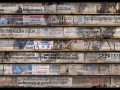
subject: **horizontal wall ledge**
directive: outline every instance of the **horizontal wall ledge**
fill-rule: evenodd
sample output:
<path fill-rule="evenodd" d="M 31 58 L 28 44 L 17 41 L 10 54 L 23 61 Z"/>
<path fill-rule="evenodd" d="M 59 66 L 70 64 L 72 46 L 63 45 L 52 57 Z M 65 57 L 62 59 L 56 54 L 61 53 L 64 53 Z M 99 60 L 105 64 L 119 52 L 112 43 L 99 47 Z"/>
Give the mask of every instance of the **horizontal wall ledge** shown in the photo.
<path fill-rule="evenodd" d="M 9 37 L 10 36 L 6 37 L 3 37 L 5 36 L 1 37 L 0 35 L 0 40 L 4 39 L 8 40 L 6 39 L 11 39 L 15 40 L 13 39 L 18 40 L 16 39 L 20 40 L 24 40 L 22 39 L 26 40 L 24 39 L 29 40 L 37 40 L 35 39 L 44 40 L 120 40 L 120 35 L 118 39 L 118 37 L 115 37 L 111 38 L 113 37 L 107 38 L 96 38 L 98 37 L 94 38 L 63 38 L 65 37 L 61 38 L 53 37 L 49 37 L 43 38 L 45 37 L 42 38 L 38 36 L 39 37 L 11 37 L 13 36 Z"/>
<path fill-rule="evenodd" d="M 30 51 L 25 52 L 13 51 L 15 52 L 4 51 L 6 52 L 2 51 L 4 52 L 0 52 L 0 63 L 3 64 L 3 63 L 10 64 L 10 63 L 13 64 L 17 63 L 24 64 L 28 64 L 26 63 L 33 64 L 31 63 L 37 64 L 44 63 L 49 64 L 47 63 L 51 64 L 49 63 L 53 64 L 51 63 L 58 64 L 92 64 L 90 65 L 95 64 L 107 64 L 105 65 L 110 64 L 120 64 L 120 52 L 28 52 Z"/>
<path fill-rule="evenodd" d="M 1 76 L 0 79 L 0 87 L 8 86 L 9 87 L 62 87 L 60 88 L 67 87 L 65 88 L 74 87 L 72 88 L 79 87 L 87 87 L 100 86 L 109 87 L 113 86 L 111 87 L 120 86 L 117 83 L 119 82 L 115 80 L 118 79 L 119 81 L 120 77 L 118 76 Z"/>
<path fill-rule="evenodd" d="M 0 15 L 120 15 L 120 13 L 0 13 Z"/>
<path fill-rule="evenodd" d="M 120 8 L 119 3 L 120 2 L 103 2 L 105 3 L 97 2 L 73 2 L 75 3 L 71 2 L 36 2 L 38 3 L 32 2 L 20 2 L 16 3 L 16 2 L 11 3 L 14 5 L 10 5 L 12 4 L 9 2 L 7 3 L 2 2 L 0 6 L 1 6 L 0 14 L 1 13 L 12 13 L 10 14 L 15 13 L 19 13 L 23 14 L 27 13 L 31 14 L 32 13 L 53 13 L 51 12 L 56 13 L 71 13 L 69 14 L 76 13 L 87 13 L 85 14 L 93 13 L 97 13 L 95 14 L 100 13 L 100 14 L 103 13 L 111 13 L 109 14 L 113 13 L 115 14 L 116 13 L 120 13 L 119 8 Z M 39 7 L 39 8 L 37 7 L 38 5 Z"/>
<path fill-rule="evenodd" d="M 108 27 L 84 27 L 86 26 L 82 27 L 82 26 L 80 27 L 0 27 L 0 38 L 4 38 L 9 39 L 9 38 L 13 39 L 11 38 L 28 39 L 55 39 L 53 40 L 57 39 L 61 39 L 63 40 L 67 39 L 66 40 L 70 39 L 74 40 L 72 39 L 97 39 L 95 40 L 102 39 L 119 39 L 120 37 L 120 27 L 110 27 L 112 26 Z"/>
<path fill-rule="evenodd" d="M 15 77 L 16 76 L 26 76 L 24 77 L 28 76 L 32 77 L 31 76 L 37 77 L 35 76 L 42 76 L 40 77 L 45 76 L 46 77 L 51 76 L 55 77 L 58 76 L 62 77 L 63 76 L 67 77 L 74 76 L 74 77 L 79 76 L 77 77 L 81 76 L 86 77 L 84 76 L 88 77 L 97 76 L 102 76 L 100 77 L 104 76 L 115 77 L 119 77 L 120 75 L 26 75 L 28 74 L 24 75 L 26 74 L 20 74 L 22 75 L 18 74 L 20 75 L 14 74 L 16 75 L 12 74 L 13 75 L 8 74 L 2 75 L 0 73 L 0 76 L 5 76 L 3 77 L 11 76 Z"/>
<path fill-rule="evenodd" d="M 103 63 L 99 62 L 90 63 L 92 62 L 81 63 L 80 61 L 80 63 L 78 62 L 79 63 L 69 62 L 65 61 L 67 62 L 51 62 L 53 61 L 49 62 L 51 61 L 47 61 L 45 62 L 0 62 L 0 64 L 64 64 L 62 65 L 67 64 L 97 64 L 95 65 L 99 64 L 103 64 L 101 65 L 106 64 L 120 64 L 120 62 L 113 63 L 111 62 L 112 63 L 106 62 L 101 62 Z"/>
<path fill-rule="evenodd" d="M 83 76 L 87 75 L 88 76 L 97 75 L 101 76 L 99 75 L 107 76 L 105 75 L 110 76 L 114 75 L 116 76 L 120 75 L 120 72 L 118 71 L 120 68 L 120 64 L 22 64 L 18 63 L 20 64 L 0 64 L 0 75 L 31 75 L 29 76 L 34 75 L 60 75 L 60 76 L 67 75 L 65 76 L 70 75 L 76 75 Z"/>
<path fill-rule="evenodd" d="M 110 27 L 111 26 L 115 27 L 116 26 L 120 26 L 120 24 L 110 24 L 112 25 L 106 24 L 96 24 L 90 25 L 92 24 L 86 25 L 88 24 L 84 25 L 86 24 L 80 25 L 1 25 L 0 23 L 0 27 L 4 27 L 2 26 L 9 27 L 14 27 L 12 26 L 17 27 L 54 27 L 58 26 L 59 27 L 64 27 L 62 26 L 67 27 L 73 27 L 80 26 L 84 27 L 82 26 L 91 27 L 89 26 L 96 27 L 101 27 L 99 26 L 103 27 L 101 26 Z"/>
<path fill-rule="evenodd" d="M 120 50 L 97 50 L 99 51 L 95 50 L 7 50 L 3 49 L 5 50 L 0 50 L 1 51 L 21 51 L 19 52 L 28 51 L 26 52 L 30 51 L 35 52 L 35 51 L 40 52 L 47 52 L 45 51 L 50 52 L 120 52 Z"/>

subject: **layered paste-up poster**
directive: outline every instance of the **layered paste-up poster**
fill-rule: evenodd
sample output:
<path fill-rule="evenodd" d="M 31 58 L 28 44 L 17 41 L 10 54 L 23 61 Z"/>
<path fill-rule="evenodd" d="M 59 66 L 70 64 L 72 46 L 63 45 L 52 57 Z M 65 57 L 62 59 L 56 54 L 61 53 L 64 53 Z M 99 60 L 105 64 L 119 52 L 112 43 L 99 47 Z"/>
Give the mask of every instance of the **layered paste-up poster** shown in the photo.
<path fill-rule="evenodd" d="M 32 74 L 37 75 L 48 75 L 49 73 L 50 66 L 48 65 L 42 65 L 36 64 L 32 64 Z"/>
<path fill-rule="evenodd" d="M 53 49 L 54 42 L 52 41 L 47 41 L 41 40 L 39 41 L 38 42 L 38 46 L 40 50 L 46 50 L 44 49 L 48 50 Z"/>

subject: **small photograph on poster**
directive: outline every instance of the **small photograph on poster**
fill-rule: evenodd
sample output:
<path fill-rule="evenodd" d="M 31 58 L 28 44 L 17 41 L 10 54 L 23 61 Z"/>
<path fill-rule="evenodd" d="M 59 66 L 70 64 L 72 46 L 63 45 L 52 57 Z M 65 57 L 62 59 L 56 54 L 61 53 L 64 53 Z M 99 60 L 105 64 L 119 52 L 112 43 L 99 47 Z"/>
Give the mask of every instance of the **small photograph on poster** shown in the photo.
<path fill-rule="evenodd" d="M 73 18 L 74 18 L 73 23 L 75 25 L 81 25 L 85 24 L 85 15 L 74 15 Z"/>
<path fill-rule="evenodd" d="M 53 49 L 56 50 L 70 50 L 71 48 L 71 41 L 69 40 L 65 40 L 63 41 L 54 41 L 54 45 Z"/>
<path fill-rule="evenodd" d="M 12 64 L 4 64 L 3 72 L 4 70 L 3 74 L 6 75 L 12 75 Z"/>
<path fill-rule="evenodd" d="M 23 15 L 1 15 L 0 18 L 0 25 L 23 25 Z"/>
<path fill-rule="evenodd" d="M 27 75 L 32 74 L 32 64 L 12 64 L 12 74 L 20 74 Z"/>
<path fill-rule="evenodd" d="M 38 45 L 36 40 L 26 40 L 25 39 L 17 41 L 19 42 L 19 49 L 20 49 L 29 50 L 27 49 L 31 50 L 38 49 Z"/>
<path fill-rule="evenodd" d="M 46 19 L 47 25 L 61 25 L 63 21 L 62 20 L 62 16 L 64 15 L 46 15 Z"/>

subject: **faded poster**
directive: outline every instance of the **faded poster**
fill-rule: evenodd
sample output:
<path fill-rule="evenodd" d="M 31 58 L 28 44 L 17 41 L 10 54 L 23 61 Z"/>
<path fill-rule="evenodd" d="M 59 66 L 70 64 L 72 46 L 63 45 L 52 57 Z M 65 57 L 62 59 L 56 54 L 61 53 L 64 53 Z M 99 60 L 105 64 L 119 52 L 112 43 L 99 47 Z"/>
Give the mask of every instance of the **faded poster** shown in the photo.
<path fill-rule="evenodd" d="M 63 18 L 62 20 L 63 15 L 46 15 L 46 19 L 47 25 L 62 25 L 63 23 Z"/>
<path fill-rule="evenodd" d="M 99 70 L 99 65 L 97 64 L 85 64 L 83 65 L 84 67 L 84 75 L 100 75 Z"/>
<path fill-rule="evenodd" d="M 85 24 L 85 15 L 74 15 L 73 18 L 74 16 L 74 21 L 73 19 L 74 25 L 81 25 Z"/>
<path fill-rule="evenodd" d="M 49 75 L 49 69 L 50 69 L 49 65 L 45 64 L 32 64 L 32 74 L 37 75 Z"/>
<path fill-rule="evenodd" d="M 74 3 L 76 2 L 72 3 L 71 4 L 71 10 L 72 12 L 70 13 L 79 13 L 80 11 L 80 3 Z"/>
<path fill-rule="evenodd" d="M 4 58 L 3 62 L 6 63 L 29 63 L 27 62 L 31 63 L 40 62 L 40 60 L 39 53 L 35 52 L 4 52 Z"/>
<path fill-rule="evenodd" d="M 22 86 L 26 87 L 30 86 L 35 87 L 62 87 L 60 86 L 65 87 L 71 87 L 72 85 L 72 77 L 19 77 L 18 76 L 17 81 L 18 86 Z"/>
<path fill-rule="evenodd" d="M 4 75 L 12 75 L 12 64 L 4 64 L 3 67 Z"/>
<path fill-rule="evenodd" d="M 3 52 L 0 52 L 0 63 L 4 62 L 3 61 L 3 57 L 4 58 Z"/>
<path fill-rule="evenodd" d="M 21 49 L 26 50 L 33 50 L 37 48 L 38 50 L 38 44 L 36 47 L 36 41 L 32 40 L 24 39 L 18 39 L 20 40 L 16 40 L 18 41 L 19 49 L 23 50 Z"/>
<path fill-rule="evenodd" d="M 0 30 L 0 38 L 27 38 L 28 36 L 28 32 L 29 28 L 15 27 L 1 27 Z"/>
<path fill-rule="evenodd" d="M 56 50 L 68 50 L 72 49 L 71 46 L 71 41 L 70 40 L 67 40 L 63 41 L 54 41 L 54 45 L 53 49 Z"/>
<path fill-rule="evenodd" d="M 85 55 L 85 62 L 88 63 L 98 63 L 99 58 L 98 53 L 94 52 L 96 53 L 92 52 L 86 52 Z M 102 58 L 102 60 L 103 60 L 103 59 Z"/>
<path fill-rule="evenodd" d="M 26 27 L 29 29 L 28 36 L 30 38 L 44 38 L 46 35 L 47 34 L 45 30 L 44 31 L 44 27 Z"/>
<path fill-rule="evenodd" d="M 74 50 L 87 50 L 88 48 L 88 44 L 90 43 L 84 40 L 71 40 L 71 49 Z"/>
<path fill-rule="evenodd" d="M 90 50 L 104 50 L 102 51 L 107 50 L 115 50 L 114 46 L 115 48 L 115 44 L 113 40 L 92 40 L 90 46 Z"/>
<path fill-rule="evenodd" d="M 45 34 L 45 37 L 50 38 L 63 38 L 63 27 L 51 27 L 47 28 L 48 27 L 44 28 L 44 32 L 45 30 L 47 33 L 46 28 L 48 30 L 48 34 Z"/>
<path fill-rule="evenodd" d="M 0 50 L 10 50 L 19 49 L 18 45 L 18 41 L 17 40 L 7 39 L 0 39 L 0 44 L 1 42 L 0 46 Z"/>
<path fill-rule="evenodd" d="M 23 24 L 26 25 L 47 25 L 46 20 L 46 16 L 44 15 L 23 15 Z"/>
<path fill-rule="evenodd" d="M 31 75 L 32 73 L 32 64 L 12 64 L 11 66 L 12 70 L 12 74 L 21 75 L 19 74 L 26 75 Z M 7 69 L 7 71 L 8 71 L 8 70 Z"/>
<path fill-rule="evenodd" d="M 113 36 L 115 38 L 119 38 L 120 36 L 120 27 L 117 27 L 112 30 L 114 31 Z"/>
<path fill-rule="evenodd" d="M 44 6 L 44 13 L 56 13 L 57 12 L 56 7 L 57 7 L 57 3 L 50 3 L 52 4 L 48 3 L 45 3 Z"/>
<path fill-rule="evenodd" d="M 119 39 L 115 39 L 117 40 L 114 40 L 115 46 L 115 50 L 117 50 L 115 51 L 120 50 L 119 46 L 120 44 L 120 40 Z"/>
<path fill-rule="evenodd" d="M 80 53 L 74 52 L 75 53 L 70 52 L 66 53 L 67 52 L 59 53 L 60 52 L 55 53 L 51 53 L 43 52 L 45 53 L 41 53 L 40 57 L 42 62 L 46 62 L 44 61 L 49 62 L 47 61 L 58 63 L 64 63 L 68 62 L 71 63 L 80 62 L 84 62 L 84 53 Z"/>
<path fill-rule="evenodd" d="M 0 15 L 0 25 L 23 25 L 23 15 Z"/>
<path fill-rule="evenodd" d="M 79 13 L 85 14 L 83 13 L 89 14 L 90 13 L 94 13 L 94 2 L 80 2 L 79 5 Z"/>
<path fill-rule="evenodd" d="M 44 13 L 44 5 L 41 3 L 19 3 L 16 9 L 18 10 L 15 10 L 15 13 L 21 13 L 28 14 L 31 13 L 29 14 L 36 13 Z"/>
<path fill-rule="evenodd" d="M 118 76 L 112 76 L 111 79 L 111 86 L 113 87 L 120 86 L 120 77 Z"/>
<path fill-rule="evenodd" d="M 72 3 L 61 3 L 57 5 L 57 12 L 60 13 L 71 13 L 72 12 L 71 9 Z"/>
<path fill-rule="evenodd" d="M 40 50 L 44 49 L 48 50 L 53 49 L 53 46 L 54 42 L 52 41 L 46 41 L 40 40 L 42 41 L 38 41 L 38 46 Z"/>
<path fill-rule="evenodd" d="M 77 27 L 64 27 L 64 38 L 78 38 L 77 31 Z"/>
<path fill-rule="evenodd" d="M 15 13 L 18 8 L 18 4 L 16 3 L 0 3 L 0 13 Z"/>
<path fill-rule="evenodd" d="M 111 75 L 111 64 L 99 64 L 99 74 L 102 75 Z"/>
<path fill-rule="evenodd" d="M 111 64 L 111 75 L 120 75 L 119 68 L 120 70 L 120 65 L 118 64 Z"/>
<path fill-rule="evenodd" d="M 95 3 L 95 9 L 96 13 L 116 13 L 117 6 L 117 2 L 98 2 L 100 3 Z"/>

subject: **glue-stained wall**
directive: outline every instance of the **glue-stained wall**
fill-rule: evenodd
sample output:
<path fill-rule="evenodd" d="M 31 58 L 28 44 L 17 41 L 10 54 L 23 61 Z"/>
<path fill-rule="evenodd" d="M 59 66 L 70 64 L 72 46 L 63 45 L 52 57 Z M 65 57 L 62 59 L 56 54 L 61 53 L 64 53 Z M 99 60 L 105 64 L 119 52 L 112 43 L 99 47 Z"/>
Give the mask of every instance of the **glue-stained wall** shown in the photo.
<path fill-rule="evenodd" d="M 118 15 L 120 12 L 120 2 L 74 2 L 76 3 L 68 2 L 44 2 L 32 3 L 34 2 L 29 3 L 25 2 L 26 3 L 9 3 L 0 3 L 0 64 L 0 87 L 10 86 L 13 87 L 62 87 L 60 88 L 67 87 L 86 87 L 99 86 L 110 87 L 119 86 L 119 78 L 120 73 L 119 71 L 120 67 L 119 62 L 120 64 L 120 56 L 119 52 L 120 48 L 120 39 L 119 41 L 120 35 L 120 16 Z"/>
<path fill-rule="evenodd" d="M 42 3 L 44 2 L 32 3 L 34 2 L 30 3 L 31 2 L 27 3 L 26 2 L 24 3 L 1 3 L 0 6 L 0 13 L 3 14 L 10 14 L 8 13 L 15 14 L 47 14 L 45 13 L 53 14 L 51 13 L 60 14 L 75 14 L 73 13 L 82 14 L 80 13 L 85 14 L 97 14 L 112 13 L 112 14 L 119 13 L 120 8 L 119 4 L 120 4 L 119 2 L 73 2 L 75 3 L 71 2 L 46 2 Z"/>

